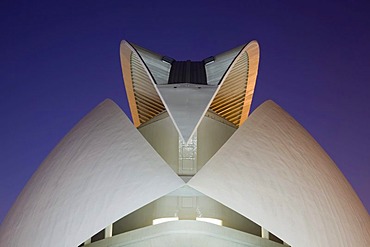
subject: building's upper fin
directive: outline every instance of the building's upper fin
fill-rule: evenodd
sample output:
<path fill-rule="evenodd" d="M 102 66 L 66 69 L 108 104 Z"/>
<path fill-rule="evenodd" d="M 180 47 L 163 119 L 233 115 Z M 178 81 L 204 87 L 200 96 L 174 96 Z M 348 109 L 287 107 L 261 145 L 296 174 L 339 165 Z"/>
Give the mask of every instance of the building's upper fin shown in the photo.
<path fill-rule="evenodd" d="M 171 69 L 171 63 L 165 61 L 162 56 L 158 54 L 141 47 L 137 45 L 130 43 L 132 46 L 138 53 L 147 67 L 154 80 L 155 84 L 159 85 L 166 84 L 168 83 L 170 71 Z"/>
<path fill-rule="evenodd" d="M 132 119 L 136 128 L 150 120 L 159 114 L 165 111 L 165 108 L 160 97 L 157 92 L 152 74 L 151 74 L 137 51 L 132 45 L 125 41 L 121 41 L 120 53 L 121 63 L 127 97 L 129 103 Z M 142 52 L 146 54 L 150 52 Z"/>
<path fill-rule="evenodd" d="M 258 71 L 259 57 L 259 45 L 255 40 L 240 48 L 238 54 L 229 66 L 220 80 L 220 87 L 210 107 L 210 110 L 231 123 L 237 127 L 243 124 L 243 122 L 247 119 L 250 109 L 256 81 Z M 217 55 L 215 60 L 217 62 Z"/>
<path fill-rule="evenodd" d="M 218 85 L 220 84 L 222 79 L 234 60 L 241 51 L 242 49 L 245 45 L 242 45 L 227 51 L 215 56 L 213 60 L 211 62 L 207 63 L 205 67 L 207 78 L 207 84 L 210 85 Z"/>
<path fill-rule="evenodd" d="M 254 90 L 258 68 L 259 56 L 259 48 L 256 40 L 215 56 L 207 58 L 201 61 L 177 61 L 169 57 L 160 55 L 138 46 L 124 41 L 121 46 L 121 57 L 126 89 L 135 126 L 139 126 L 162 112 L 165 107 L 184 142 L 189 140 L 207 111 L 210 110 L 237 127 L 243 123 L 248 115 Z"/>

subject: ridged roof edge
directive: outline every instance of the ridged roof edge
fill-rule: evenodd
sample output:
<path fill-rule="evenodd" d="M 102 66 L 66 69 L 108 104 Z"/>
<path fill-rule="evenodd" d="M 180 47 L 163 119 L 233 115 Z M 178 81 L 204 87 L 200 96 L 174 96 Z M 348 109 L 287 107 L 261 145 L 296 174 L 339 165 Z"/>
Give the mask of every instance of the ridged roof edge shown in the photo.
<path fill-rule="evenodd" d="M 164 111 L 165 107 L 156 86 L 154 77 L 141 56 L 135 48 L 127 41 L 123 40 L 120 45 L 120 53 L 121 65 L 125 87 L 133 122 L 136 128 L 143 124 Z M 136 82 L 134 78 L 136 74 L 139 79 Z M 134 65 L 133 63 L 133 58 L 137 61 Z"/>
<path fill-rule="evenodd" d="M 241 126 L 248 116 L 252 102 L 257 77 L 260 54 L 259 46 L 257 41 L 254 40 L 242 46 L 235 57 L 233 58 L 231 63 L 220 79 L 218 91 L 216 93 L 210 104 L 210 109 L 220 116 L 231 122 L 236 126 Z M 235 86 L 237 82 L 242 83 L 239 88 Z M 242 74 L 245 73 L 244 82 L 239 77 L 244 75 Z M 245 59 L 246 54 L 246 62 L 241 61 Z M 216 110 L 218 108 L 221 110 Z M 227 109 L 232 109 L 232 111 Z"/>
<path fill-rule="evenodd" d="M 168 82 L 171 68 L 171 64 L 162 60 L 163 56 L 140 46 L 132 43 L 129 43 L 135 50 L 138 54 L 144 63 L 153 79 L 153 82 L 158 85 L 167 84 Z"/>

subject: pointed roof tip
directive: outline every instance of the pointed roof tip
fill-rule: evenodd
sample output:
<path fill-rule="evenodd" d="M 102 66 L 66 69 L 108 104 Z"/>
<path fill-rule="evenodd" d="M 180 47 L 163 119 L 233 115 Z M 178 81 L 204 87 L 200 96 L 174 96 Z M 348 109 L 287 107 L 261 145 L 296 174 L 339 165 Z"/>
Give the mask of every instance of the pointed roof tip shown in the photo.
<path fill-rule="evenodd" d="M 253 48 L 257 50 L 258 56 L 260 53 L 260 46 L 257 40 L 253 40 L 249 42 L 246 46 L 247 49 Z"/>
<path fill-rule="evenodd" d="M 366 231 L 369 221 L 365 223 L 361 219 L 367 219 L 368 214 L 348 182 L 325 151 L 300 123 L 295 120 L 292 116 L 272 100 L 267 100 L 258 107 L 246 121 L 202 168 L 187 184 L 255 222 L 293 246 L 310 246 L 309 242 L 301 239 L 316 239 L 316 246 L 326 246 L 328 242 L 338 245 L 358 239 L 354 246 L 365 246 L 370 241 L 370 237 Z M 324 231 L 316 226 L 325 224 L 340 225 L 333 230 Z M 295 224 L 286 224 L 287 220 L 294 219 Z M 348 225 L 348 216 L 354 220 Z M 333 204 L 339 209 L 333 211 Z M 308 231 L 302 231 L 296 230 L 304 228 Z M 229 157 L 230 152 L 236 155 Z M 306 210 L 295 210 L 302 207 Z M 225 159 L 229 161 L 225 167 Z M 306 202 L 311 202 L 309 207 Z"/>
<path fill-rule="evenodd" d="M 111 104 L 116 104 L 117 105 L 112 99 L 108 98 L 107 98 L 103 100 L 100 104 L 110 103 Z"/>
<path fill-rule="evenodd" d="M 229 53 L 233 50 L 236 50 L 240 52 L 246 48 L 248 48 L 252 46 L 256 46 L 257 49 L 260 50 L 259 42 L 256 40 L 251 40 L 251 41 L 244 43 L 243 43 L 225 51 L 215 54 L 214 57 L 216 57 L 224 54 Z M 237 56 L 237 55 L 238 54 L 234 55 Z"/>
<path fill-rule="evenodd" d="M 281 109 L 281 111 L 286 112 L 282 107 L 277 104 L 277 103 L 270 99 L 268 99 L 256 107 L 250 115 L 250 117 L 251 117 L 258 114 L 258 112 L 262 112 L 269 111 L 275 109 Z"/>
<path fill-rule="evenodd" d="M 259 109 L 266 109 L 264 108 L 272 109 L 276 109 L 276 108 L 280 109 L 285 112 L 286 112 L 281 106 L 274 101 L 270 99 L 265 101 L 256 108 L 255 111 Z"/>
<path fill-rule="evenodd" d="M 130 45 L 130 42 L 126 40 L 121 40 L 120 44 L 120 48 L 122 48 L 122 46 L 127 45 L 125 46 Z"/>
<path fill-rule="evenodd" d="M 251 40 L 249 43 L 248 41 L 248 45 L 250 45 L 254 44 L 259 46 L 259 42 L 255 39 Z"/>
<path fill-rule="evenodd" d="M 184 181 L 175 173 L 138 131 L 114 102 L 110 99 L 106 99 L 91 111 L 73 127 L 50 153 L 25 186 L 0 227 L 0 246 L 26 246 L 33 247 L 54 245 L 62 242 L 64 246 L 77 246 L 91 236 L 113 222 L 184 185 Z M 106 193 L 96 193 L 96 185 L 98 181 L 100 190 Z M 51 228 L 49 222 L 56 222 Z M 90 196 L 95 193 L 94 197 Z"/>
<path fill-rule="evenodd" d="M 113 100 L 109 98 L 107 98 L 105 99 L 97 105 L 100 106 L 105 105 L 109 105 L 120 110 L 122 113 L 123 111 L 119 105 Z"/>
<path fill-rule="evenodd" d="M 278 105 L 276 102 L 271 99 L 267 99 L 269 100 L 264 101 L 259 107 L 263 105 Z"/>

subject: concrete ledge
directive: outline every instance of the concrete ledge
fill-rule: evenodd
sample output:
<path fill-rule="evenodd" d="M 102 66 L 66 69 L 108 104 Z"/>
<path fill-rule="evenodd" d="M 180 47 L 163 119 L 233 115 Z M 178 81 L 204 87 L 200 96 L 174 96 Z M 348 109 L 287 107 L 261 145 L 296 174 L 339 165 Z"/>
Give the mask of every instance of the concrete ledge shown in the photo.
<path fill-rule="evenodd" d="M 239 231 L 229 228 L 198 221 L 190 220 L 179 220 L 146 227 L 114 236 L 88 245 L 90 247 L 120 247 L 124 246 L 139 247 L 149 246 L 153 247 L 160 246 L 188 246 L 203 246 L 218 246 L 237 247 L 241 246 L 256 247 L 281 247 L 283 245 L 260 237 Z"/>

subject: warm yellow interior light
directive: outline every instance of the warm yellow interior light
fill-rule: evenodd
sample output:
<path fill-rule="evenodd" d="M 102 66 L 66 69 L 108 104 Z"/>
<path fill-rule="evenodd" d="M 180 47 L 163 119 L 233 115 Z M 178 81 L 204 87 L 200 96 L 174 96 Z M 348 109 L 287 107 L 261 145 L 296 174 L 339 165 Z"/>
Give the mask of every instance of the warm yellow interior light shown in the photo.
<path fill-rule="evenodd" d="M 210 223 L 222 226 L 222 220 L 212 218 L 196 217 L 196 220 Z"/>
<path fill-rule="evenodd" d="M 179 218 L 177 217 L 164 217 L 166 218 L 162 218 L 154 219 L 153 221 L 153 225 L 155 225 L 166 222 L 179 220 Z"/>

